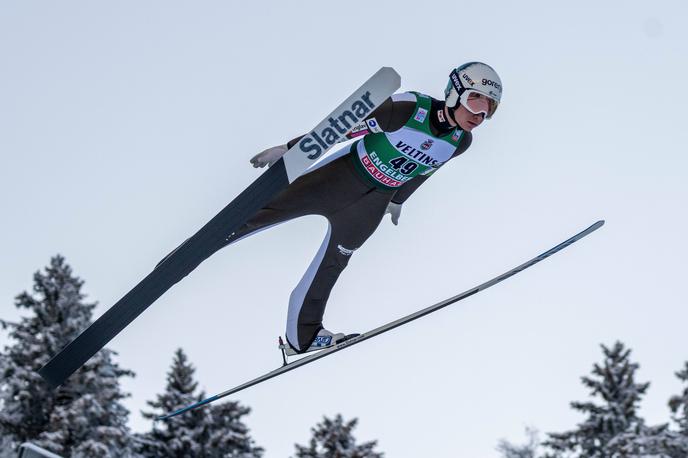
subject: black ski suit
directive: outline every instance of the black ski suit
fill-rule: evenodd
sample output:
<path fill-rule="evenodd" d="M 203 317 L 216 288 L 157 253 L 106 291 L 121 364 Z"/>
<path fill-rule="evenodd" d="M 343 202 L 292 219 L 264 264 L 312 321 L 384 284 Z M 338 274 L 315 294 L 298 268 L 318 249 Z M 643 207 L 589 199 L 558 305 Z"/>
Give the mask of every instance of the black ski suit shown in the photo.
<path fill-rule="evenodd" d="M 225 246 L 277 224 L 305 215 L 321 215 L 328 219 L 329 225 L 324 241 L 303 277 L 290 296 L 286 335 L 287 341 L 298 351 L 306 351 L 322 327 L 323 316 L 329 295 L 340 274 L 346 267 L 354 251 L 361 247 L 378 226 L 390 201 L 401 205 L 428 177 L 417 176 L 396 189 L 385 189 L 378 186 L 356 168 L 357 155 L 347 147 L 340 157 L 300 177 L 287 187 L 245 224 L 228 238 Z M 393 132 L 405 125 L 416 109 L 416 103 L 403 96 L 400 101 L 395 94 L 366 119 L 374 119 L 383 132 Z M 444 103 L 433 99 L 430 123 L 432 134 L 441 135 L 453 129 L 444 118 Z M 452 158 L 462 153 L 471 145 L 471 134 L 465 132 Z M 297 142 L 298 138 L 289 142 L 288 147 Z"/>

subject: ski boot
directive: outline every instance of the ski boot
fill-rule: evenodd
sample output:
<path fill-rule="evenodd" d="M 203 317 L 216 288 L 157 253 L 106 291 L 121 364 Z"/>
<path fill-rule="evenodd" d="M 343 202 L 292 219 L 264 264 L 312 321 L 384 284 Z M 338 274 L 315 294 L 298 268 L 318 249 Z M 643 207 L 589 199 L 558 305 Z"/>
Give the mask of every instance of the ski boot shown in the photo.
<path fill-rule="evenodd" d="M 343 333 L 333 333 L 323 328 L 319 332 L 307 350 L 300 352 L 293 348 L 289 342 L 284 342 L 280 336 L 279 347 L 286 356 L 291 356 L 321 350 L 333 346 L 338 343 L 349 339 L 359 335 L 360 334 L 351 334 L 347 335 Z"/>

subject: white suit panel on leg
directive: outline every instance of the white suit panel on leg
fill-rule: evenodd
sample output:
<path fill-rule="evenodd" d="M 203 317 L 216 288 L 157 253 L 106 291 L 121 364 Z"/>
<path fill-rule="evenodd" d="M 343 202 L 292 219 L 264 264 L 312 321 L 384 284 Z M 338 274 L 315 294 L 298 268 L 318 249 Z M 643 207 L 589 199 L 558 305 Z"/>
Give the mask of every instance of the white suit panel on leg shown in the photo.
<path fill-rule="evenodd" d="M 298 318 L 301 310 L 304 303 L 305 297 L 313 282 L 315 275 L 321 264 L 331 237 L 331 225 L 328 220 L 328 227 L 326 236 L 319 249 L 304 275 L 290 296 L 286 330 L 286 336 L 290 344 L 299 350 L 298 329 Z"/>

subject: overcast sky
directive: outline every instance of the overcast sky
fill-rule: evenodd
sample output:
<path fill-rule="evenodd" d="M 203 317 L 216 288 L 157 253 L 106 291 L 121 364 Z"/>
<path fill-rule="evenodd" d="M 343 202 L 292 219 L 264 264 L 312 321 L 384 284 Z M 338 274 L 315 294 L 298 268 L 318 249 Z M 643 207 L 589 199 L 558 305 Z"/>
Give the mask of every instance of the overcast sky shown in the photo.
<path fill-rule="evenodd" d="M 358 440 L 376 440 L 388 457 L 495 457 L 498 438 L 522 441 L 527 424 L 546 432 L 569 429 L 582 419 L 568 404 L 588 396 L 579 379 L 600 359 L 599 343 L 626 342 L 641 367 L 637 379 L 652 382 L 641 411 L 651 424 L 669 420 L 667 399 L 682 388 L 674 374 L 688 357 L 686 292 L 688 166 L 684 84 L 688 79 L 686 3 L 681 1 L 490 2 L 430 1 L 340 2 L 0 1 L 0 317 L 17 320 L 13 297 L 31 286 L 32 274 L 59 252 L 71 263 L 100 315 L 148 273 L 165 254 L 198 229 L 260 174 L 247 161 L 257 152 L 306 132 L 382 65 L 394 67 L 402 76 L 402 88 L 441 97 L 450 68 L 471 60 L 484 60 L 499 72 L 505 89 L 502 104 L 493 119 L 476 129 L 471 150 L 436 173 L 404 206 L 398 228 L 387 219 L 350 262 L 331 295 L 324 323 L 334 331 L 361 332 L 466 290 L 536 255 L 600 219 L 608 221 L 604 228 L 546 261 L 493 288 L 428 317 L 246 391 L 234 398 L 253 409 L 246 421 L 268 457 L 288 457 L 324 414 L 359 418 Z M 212 395 L 275 368 L 281 363 L 275 340 L 284 330 L 288 297 L 322 241 L 327 223 L 320 217 L 307 217 L 259 234 L 215 255 L 167 293 L 111 343 L 121 365 L 138 373 L 136 379 L 123 381 L 134 431 L 150 427 L 138 413 L 163 387 L 174 350 L 181 346 L 195 365 L 200 386 Z"/>

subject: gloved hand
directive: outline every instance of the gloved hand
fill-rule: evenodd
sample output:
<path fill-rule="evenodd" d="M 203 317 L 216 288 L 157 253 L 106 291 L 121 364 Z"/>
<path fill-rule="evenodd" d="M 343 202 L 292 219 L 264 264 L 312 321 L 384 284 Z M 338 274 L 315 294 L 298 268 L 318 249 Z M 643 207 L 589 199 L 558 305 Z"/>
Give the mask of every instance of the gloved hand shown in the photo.
<path fill-rule="evenodd" d="M 399 218 L 401 212 L 402 204 L 395 203 L 390 201 L 386 209 L 385 214 L 390 214 L 391 216 L 391 220 L 394 225 L 398 225 Z"/>
<path fill-rule="evenodd" d="M 269 148 L 259 153 L 253 157 L 250 161 L 254 168 L 261 168 L 266 165 L 271 166 L 276 162 L 287 152 L 288 148 L 286 144 Z"/>

